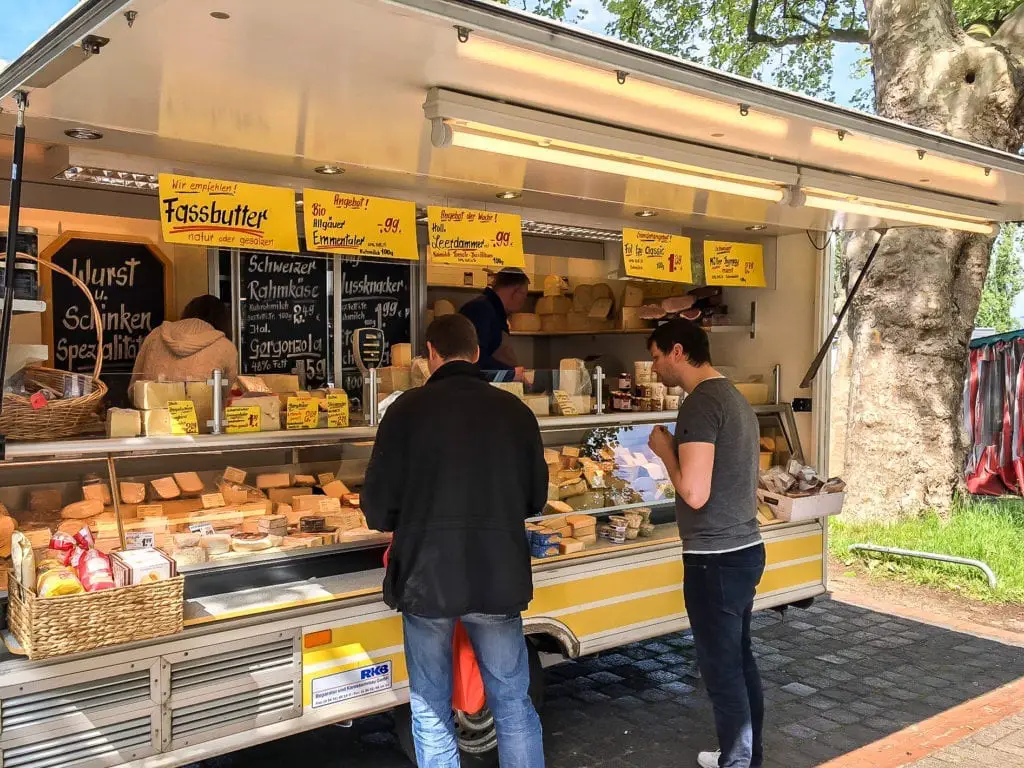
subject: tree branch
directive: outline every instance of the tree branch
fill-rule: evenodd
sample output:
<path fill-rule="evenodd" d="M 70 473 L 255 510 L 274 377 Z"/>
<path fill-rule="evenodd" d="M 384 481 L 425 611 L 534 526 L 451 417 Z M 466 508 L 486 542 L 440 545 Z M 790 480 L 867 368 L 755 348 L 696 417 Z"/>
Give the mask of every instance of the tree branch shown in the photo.
<path fill-rule="evenodd" d="M 1003 47 L 1019 60 L 1024 58 L 1024 3 L 1017 6 L 1014 10 L 1005 20 L 993 36 L 992 43 Z"/>
<path fill-rule="evenodd" d="M 793 34 L 779 37 L 766 35 L 757 31 L 757 16 L 761 0 L 751 0 L 747 26 L 747 38 L 750 43 L 763 44 L 779 48 L 829 40 L 840 42 L 868 44 L 868 30 L 838 28 L 825 25 L 825 14 L 821 23 L 816 23 L 794 12 L 785 14 L 786 18 L 804 23 L 814 31 L 804 34 Z"/>

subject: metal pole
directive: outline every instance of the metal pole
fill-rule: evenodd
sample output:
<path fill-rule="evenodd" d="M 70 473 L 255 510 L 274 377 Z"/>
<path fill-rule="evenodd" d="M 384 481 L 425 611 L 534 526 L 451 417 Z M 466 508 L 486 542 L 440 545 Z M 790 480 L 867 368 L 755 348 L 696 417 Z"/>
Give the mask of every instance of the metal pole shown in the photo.
<path fill-rule="evenodd" d="M 2 321 L 0 321 L 0 387 L 6 380 L 6 373 L 14 300 L 15 271 L 22 185 L 22 181 L 25 138 L 25 114 L 28 104 L 28 94 L 22 90 L 14 94 L 18 107 L 18 114 L 14 137 L 7 247 L 5 265 L 5 288 Z M 0 394 L 0 411 L 3 399 Z"/>
<path fill-rule="evenodd" d="M 913 557 L 973 567 L 981 570 L 986 575 L 990 588 L 994 589 L 997 584 L 996 576 L 989 566 L 983 562 L 977 560 L 948 555 L 886 547 L 869 544 L 854 544 L 849 546 L 848 551 L 867 551 L 900 556 Z"/>
<path fill-rule="evenodd" d="M 207 422 L 207 426 L 211 429 L 211 434 L 220 435 L 223 431 L 223 389 L 225 382 L 222 369 L 213 369 L 211 377 L 207 382 L 212 388 L 212 419 Z"/>
<path fill-rule="evenodd" d="M 603 384 L 605 377 L 602 366 L 595 366 L 593 375 L 595 382 L 596 414 L 601 416 L 604 412 L 603 399 Z"/>
<path fill-rule="evenodd" d="M 368 372 L 369 376 L 368 380 L 369 400 L 368 408 L 363 408 L 368 415 L 369 426 L 374 427 L 378 426 L 379 422 L 378 391 L 379 393 L 379 376 L 377 368 L 371 368 Z"/>

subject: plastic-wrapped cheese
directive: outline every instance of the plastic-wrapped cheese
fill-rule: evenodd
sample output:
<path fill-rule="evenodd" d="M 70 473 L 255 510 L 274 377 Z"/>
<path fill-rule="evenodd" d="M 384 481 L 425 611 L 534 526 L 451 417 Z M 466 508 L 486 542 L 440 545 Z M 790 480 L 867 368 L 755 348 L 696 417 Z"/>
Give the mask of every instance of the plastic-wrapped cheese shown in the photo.
<path fill-rule="evenodd" d="M 539 332 L 541 329 L 541 319 L 539 315 L 532 313 L 513 313 L 509 318 L 509 325 L 512 332 Z"/>

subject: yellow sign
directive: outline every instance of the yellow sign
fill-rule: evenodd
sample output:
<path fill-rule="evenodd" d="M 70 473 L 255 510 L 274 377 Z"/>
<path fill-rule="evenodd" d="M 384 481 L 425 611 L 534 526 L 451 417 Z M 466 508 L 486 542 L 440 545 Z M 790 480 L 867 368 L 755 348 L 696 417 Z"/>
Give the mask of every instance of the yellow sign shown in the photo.
<path fill-rule="evenodd" d="M 463 266 L 502 267 L 525 267 L 522 239 L 521 219 L 518 215 L 430 206 L 428 210 L 428 258 L 433 263 Z"/>
<path fill-rule="evenodd" d="M 303 189 L 304 224 L 307 251 L 379 257 L 414 261 L 418 260 L 415 203 L 320 190 Z"/>
<path fill-rule="evenodd" d="M 289 397 L 287 401 L 287 413 L 286 428 L 289 430 L 314 429 L 318 427 L 319 417 L 319 401 L 310 397 Z"/>
<path fill-rule="evenodd" d="M 766 287 L 763 262 L 763 246 L 759 244 L 725 242 L 721 241 L 704 241 L 704 252 L 705 281 L 708 285 L 721 286 Z"/>
<path fill-rule="evenodd" d="M 329 393 L 327 397 L 328 411 L 328 427 L 333 428 L 345 428 L 349 427 L 349 401 L 346 393 L 342 392 L 336 393 Z"/>
<path fill-rule="evenodd" d="M 631 277 L 685 283 L 693 283 L 691 264 L 691 239 L 683 236 L 625 228 L 623 232 L 623 254 L 626 274 Z"/>
<path fill-rule="evenodd" d="M 226 432 L 230 434 L 239 433 L 249 433 L 260 432 L 262 427 L 262 413 L 259 406 L 227 406 L 225 412 Z"/>
<path fill-rule="evenodd" d="M 198 418 L 194 402 L 190 400 L 181 400 L 177 401 L 168 401 L 168 409 L 170 413 L 172 435 L 192 435 L 199 434 Z"/>
<path fill-rule="evenodd" d="M 163 237 L 166 242 L 203 246 L 299 252 L 295 192 L 291 189 L 167 174 L 159 174 L 160 215 Z"/>

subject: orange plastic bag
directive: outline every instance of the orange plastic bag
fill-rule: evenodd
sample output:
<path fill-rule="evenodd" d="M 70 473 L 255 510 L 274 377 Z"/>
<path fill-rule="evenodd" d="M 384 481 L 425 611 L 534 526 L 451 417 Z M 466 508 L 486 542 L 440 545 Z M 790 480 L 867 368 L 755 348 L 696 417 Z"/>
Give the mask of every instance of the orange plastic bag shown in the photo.
<path fill-rule="evenodd" d="M 457 620 L 455 624 L 453 636 L 453 685 L 452 708 L 470 714 L 476 714 L 484 708 L 486 701 L 485 691 L 477 660 L 469 636 L 462 622 Z M 390 543 L 383 556 L 384 567 L 387 568 L 391 548 Z"/>

